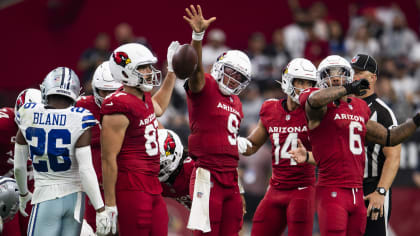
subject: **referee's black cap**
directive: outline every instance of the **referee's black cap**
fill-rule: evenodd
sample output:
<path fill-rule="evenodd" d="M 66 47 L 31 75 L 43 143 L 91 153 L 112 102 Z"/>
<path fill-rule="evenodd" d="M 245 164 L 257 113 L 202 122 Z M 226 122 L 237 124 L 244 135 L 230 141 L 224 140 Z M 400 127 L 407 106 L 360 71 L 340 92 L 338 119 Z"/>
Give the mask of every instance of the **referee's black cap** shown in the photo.
<path fill-rule="evenodd" d="M 364 54 L 358 54 L 352 58 L 351 61 L 351 65 L 353 69 L 360 71 L 368 71 L 374 74 L 377 74 L 378 70 L 377 63 L 375 59 L 371 56 Z"/>

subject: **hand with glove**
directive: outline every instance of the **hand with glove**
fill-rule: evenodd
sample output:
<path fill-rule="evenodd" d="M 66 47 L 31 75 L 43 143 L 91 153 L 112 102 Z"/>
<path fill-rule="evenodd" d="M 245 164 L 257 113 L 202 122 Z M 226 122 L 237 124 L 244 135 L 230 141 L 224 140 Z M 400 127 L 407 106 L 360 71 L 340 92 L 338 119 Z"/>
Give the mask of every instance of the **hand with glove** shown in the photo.
<path fill-rule="evenodd" d="M 96 228 L 97 234 L 102 235 L 108 235 L 111 229 L 111 224 L 112 224 L 110 216 L 103 206 L 101 209 L 97 210 L 96 217 Z"/>
<path fill-rule="evenodd" d="M 172 62 L 173 57 L 177 51 L 180 46 L 179 42 L 177 41 L 173 41 L 169 46 L 167 52 L 167 64 L 168 62 L 167 68 L 168 72 L 174 72 Z"/>
<path fill-rule="evenodd" d="M 248 147 L 250 148 L 252 147 L 252 143 L 246 138 L 240 137 L 237 138 L 238 146 L 238 152 L 241 154 L 245 153 L 247 151 Z"/>
<path fill-rule="evenodd" d="M 363 96 L 367 91 L 370 87 L 369 81 L 366 79 L 359 79 L 361 80 L 356 80 L 351 83 L 349 83 L 342 86 L 346 89 L 347 95 L 352 94 L 356 95 L 357 96 Z"/>
<path fill-rule="evenodd" d="M 118 213 L 117 206 L 105 206 L 105 211 L 110 219 L 110 223 L 111 227 L 110 229 L 112 234 L 116 234 L 117 232 L 117 219 Z"/>
<path fill-rule="evenodd" d="M 25 217 L 28 217 L 28 215 L 25 210 L 26 208 L 27 203 L 31 200 L 32 196 L 32 193 L 30 192 L 25 193 L 27 194 L 19 194 L 19 210 L 21 214 Z"/>

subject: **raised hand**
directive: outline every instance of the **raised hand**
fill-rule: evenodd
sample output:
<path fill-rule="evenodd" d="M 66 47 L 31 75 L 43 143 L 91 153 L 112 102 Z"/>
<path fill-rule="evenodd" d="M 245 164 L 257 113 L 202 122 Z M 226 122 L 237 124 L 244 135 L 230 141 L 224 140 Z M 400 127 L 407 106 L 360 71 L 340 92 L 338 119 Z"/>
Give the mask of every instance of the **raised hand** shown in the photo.
<path fill-rule="evenodd" d="M 191 7 L 185 9 L 187 16 L 183 16 L 183 17 L 190 25 L 194 32 L 199 33 L 205 31 L 209 26 L 212 22 L 216 20 L 216 17 L 212 17 L 209 19 L 204 19 L 200 5 L 197 5 L 197 11 L 196 8 L 192 5 L 189 6 Z"/>
<path fill-rule="evenodd" d="M 362 95 L 366 94 L 367 91 L 365 90 L 369 89 L 369 87 L 370 85 L 368 80 L 366 79 L 360 79 L 362 80 L 358 80 L 351 82 L 353 83 L 345 84 L 344 87 L 346 88 L 347 94 L 354 94 L 358 96 L 362 96 Z"/>
<path fill-rule="evenodd" d="M 167 58 L 168 66 L 167 64 L 168 70 L 168 72 L 174 72 L 172 62 L 173 57 L 180 46 L 179 42 L 177 41 L 172 41 L 168 48 L 167 53 Z"/>

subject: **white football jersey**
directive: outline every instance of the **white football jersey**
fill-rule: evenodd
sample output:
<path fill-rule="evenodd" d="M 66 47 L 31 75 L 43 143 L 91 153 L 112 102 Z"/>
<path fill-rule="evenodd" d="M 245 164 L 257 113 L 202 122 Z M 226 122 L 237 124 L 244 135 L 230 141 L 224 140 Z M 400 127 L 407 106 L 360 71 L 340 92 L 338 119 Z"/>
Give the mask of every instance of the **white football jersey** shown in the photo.
<path fill-rule="evenodd" d="M 65 109 L 46 109 L 44 104 L 27 103 L 19 109 L 15 119 L 19 127 L 29 146 L 30 156 L 34 170 L 35 188 L 32 200 L 32 204 L 61 197 L 75 192 L 82 191 L 82 187 L 79 172 L 78 164 L 75 155 L 75 146 L 80 136 L 88 129 L 94 126 L 97 122 L 91 112 L 84 108 L 71 106 Z"/>

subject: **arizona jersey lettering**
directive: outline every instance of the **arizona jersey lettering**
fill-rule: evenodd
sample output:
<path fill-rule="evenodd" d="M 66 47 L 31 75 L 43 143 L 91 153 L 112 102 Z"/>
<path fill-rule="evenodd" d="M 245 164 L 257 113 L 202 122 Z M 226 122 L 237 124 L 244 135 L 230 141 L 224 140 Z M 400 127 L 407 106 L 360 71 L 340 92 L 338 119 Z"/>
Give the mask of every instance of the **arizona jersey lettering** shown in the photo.
<path fill-rule="evenodd" d="M 314 185 L 315 177 L 315 167 L 307 163 L 298 164 L 291 158 L 288 152 L 292 149 L 297 148 L 297 139 L 300 139 L 307 150 L 312 150 L 308 138 L 308 129 L 304 110 L 300 107 L 295 110 L 290 112 L 285 109 L 286 105 L 286 100 L 271 99 L 264 102 L 260 111 L 260 119 L 270 137 L 270 139 L 272 146 L 272 164 L 273 174 L 270 181 L 270 185 L 278 189 L 293 189 L 298 187 L 302 187 Z"/>
<path fill-rule="evenodd" d="M 327 111 L 319 126 L 312 130 L 309 130 L 309 136 L 312 147 L 313 154 L 318 167 L 318 185 L 332 187 L 361 188 L 363 183 L 363 176 L 365 161 L 365 151 L 364 147 L 366 131 L 366 124 L 369 120 L 370 110 L 366 103 L 362 100 L 354 97 L 349 97 L 347 101 L 332 102 L 327 105 Z M 300 96 L 300 104 L 305 104 L 310 94 L 319 89 L 315 88 L 311 88 L 303 92 Z"/>
<path fill-rule="evenodd" d="M 237 95 L 223 96 L 219 90 L 218 85 L 210 74 L 205 74 L 205 85 L 199 93 L 194 93 L 187 88 L 188 83 L 186 83 L 187 99 L 189 114 L 191 134 L 189 137 L 189 152 L 190 156 L 197 157 L 197 165 L 204 168 L 221 172 L 224 171 L 232 171 L 236 172 L 237 164 L 239 158 L 237 147 L 237 135 L 242 117 L 243 119 L 242 105 Z"/>
<path fill-rule="evenodd" d="M 30 155 L 34 169 L 35 189 L 32 200 L 32 204 L 61 197 L 75 192 L 82 191 L 81 182 L 79 174 L 78 166 L 75 155 L 75 145 L 80 136 L 88 129 L 97 123 L 91 112 L 83 108 L 71 107 L 63 109 L 54 109 L 46 108 L 43 104 L 27 103 L 19 109 L 15 119 L 29 147 Z"/>

